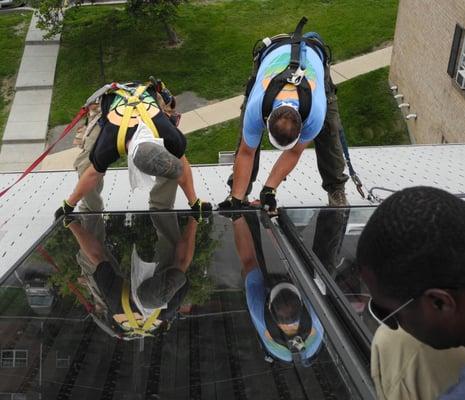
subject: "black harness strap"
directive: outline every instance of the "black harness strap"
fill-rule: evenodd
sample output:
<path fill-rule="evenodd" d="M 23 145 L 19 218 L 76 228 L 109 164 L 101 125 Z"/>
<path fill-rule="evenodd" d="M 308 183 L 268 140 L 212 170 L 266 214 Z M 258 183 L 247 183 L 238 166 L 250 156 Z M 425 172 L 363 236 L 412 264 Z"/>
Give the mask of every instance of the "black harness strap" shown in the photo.
<path fill-rule="evenodd" d="M 266 326 L 270 335 L 274 341 L 282 345 L 287 348 L 293 353 L 296 349 L 289 348 L 290 346 L 289 344 L 290 338 L 285 335 L 278 326 L 270 312 L 268 302 L 268 300 L 265 306 L 265 320 Z M 298 331 L 295 336 L 299 336 L 303 342 L 308 338 L 312 325 L 311 317 L 309 313 L 306 309 L 302 303 L 302 309 L 300 313 L 301 318 L 299 323 L 299 327 Z"/>
<path fill-rule="evenodd" d="M 308 19 L 303 17 L 299 22 L 294 32 L 291 37 L 279 37 L 275 42 L 261 50 L 260 58 L 267 52 L 269 52 L 282 45 L 287 44 L 291 44 L 291 53 L 290 62 L 286 69 L 274 77 L 269 84 L 265 92 L 262 107 L 262 116 L 265 124 L 273 108 L 274 100 L 286 84 L 292 83 L 291 79 L 300 66 L 300 46 L 302 42 L 311 47 L 320 55 L 324 64 L 328 62 L 327 52 L 325 47 L 319 40 L 311 38 L 302 38 L 302 30 Z M 299 112 L 302 122 L 306 120 L 310 114 L 312 103 L 312 95 L 310 85 L 304 75 L 301 80 L 296 84 L 299 101 Z M 252 79 L 255 80 L 257 68 Z"/>

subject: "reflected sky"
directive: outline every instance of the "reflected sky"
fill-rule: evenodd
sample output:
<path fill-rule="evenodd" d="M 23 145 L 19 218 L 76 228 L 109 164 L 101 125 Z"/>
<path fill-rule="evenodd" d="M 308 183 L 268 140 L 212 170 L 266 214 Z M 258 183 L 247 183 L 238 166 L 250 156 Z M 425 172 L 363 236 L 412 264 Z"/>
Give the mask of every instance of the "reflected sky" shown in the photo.
<path fill-rule="evenodd" d="M 211 398 L 232 399 L 327 398 L 350 399 L 357 397 L 342 365 L 330 355 L 335 353 L 315 313 L 302 292 L 297 296 L 302 305 L 297 314 L 300 322 L 307 318 L 304 341 L 311 351 L 305 356 L 312 361 L 302 368 L 283 354 L 290 354 L 284 342 L 280 352 L 271 352 L 265 331 L 256 318 L 258 304 L 264 313 L 272 287 L 284 282 L 293 285 L 292 280 L 280 258 L 268 231 L 254 211 L 246 217 L 230 218 L 216 214 L 200 221 L 187 214 L 169 213 L 142 213 L 83 215 L 68 219 L 58 225 L 8 278 L 0 289 L 1 374 L 0 393 L 16 393 L 28 399 L 82 399 L 86 397 L 108 399 L 207 399 Z M 285 313 L 279 321 L 291 326 L 294 313 Z M 251 269 L 248 258 L 255 256 L 255 267 Z M 284 300 L 284 309 L 293 302 Z M 264 284 L 257 291 L 256 282 Z M 256 293 L 262 293 L 258 302 Z"/>

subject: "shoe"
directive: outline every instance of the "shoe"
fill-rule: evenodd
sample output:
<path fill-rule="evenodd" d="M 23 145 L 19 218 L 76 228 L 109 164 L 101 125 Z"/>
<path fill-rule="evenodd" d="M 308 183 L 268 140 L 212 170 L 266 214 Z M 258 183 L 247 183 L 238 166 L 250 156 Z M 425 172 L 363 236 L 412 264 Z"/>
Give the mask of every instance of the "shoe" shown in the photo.
<path fill-rule="evenodd" d="M 345 192 L 342 190 L 336 190 L 328 194 L 328 205 L 331 207 L 342 207 L 349 206 L 349 204 L 347 200 Z"/>

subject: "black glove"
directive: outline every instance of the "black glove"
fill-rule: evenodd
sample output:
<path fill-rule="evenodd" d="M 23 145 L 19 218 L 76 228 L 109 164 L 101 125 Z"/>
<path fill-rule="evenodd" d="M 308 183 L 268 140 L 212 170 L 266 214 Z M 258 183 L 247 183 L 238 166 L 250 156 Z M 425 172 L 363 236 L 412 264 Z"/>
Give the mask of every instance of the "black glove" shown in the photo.
<path fill-rule="evenodd" d="M 62 206 L 56 210 L 54 216 L 55 216 L 55 220 L 59 219 L 61 216 L 69 214 L 73 212 L 75 207 L 71 205 L 65 200 L 64 200 Z"/>
<path fill-rule="evenodd" d="M 76 215 L 70 214 L 65 214 L 63 220 L 63 225 L 65 228 L 69 228 L 70 225 L 74 222 L 79 223 L 79 221 Z"/>
<path fill-rule="evenodd" d="M 249 206 L 249 202 L 238 199 L 233 196 L 228 196 L 224 201 L 218 204 L 218 209 L 221 210 L 237 210 L 248 207 Z"/>
<path fill-rule="evenodd" d="M 199 212 L 210 212 L 212 211 L 212 207 L 211 203 L 207 202 L 203 202 L 199 197 L 192 205 L 190 205 L 192 211 Z"/>
<path fill-rule="evenodd" d="M 260 193 L 260 202 L 263 209 L 268 212 L 275 212 L 276 210 L 277 205 L 276 198 L 276 193 L 275 189 L 267 186 L 264 186 L 261 192 Z"/>
<path fill-rule="evenodd" d="M 212 208 L 212 204 L 208 202 L 204 202 L 202 201 L 198 198 L 192 205 L 190 205 L 192 211 L 196 212 L 196 214 L 192 216 L 197 220 L 198 223 L 202 222 L 203 219 L 206 218 L 208 219 L 211 215 Z"/>

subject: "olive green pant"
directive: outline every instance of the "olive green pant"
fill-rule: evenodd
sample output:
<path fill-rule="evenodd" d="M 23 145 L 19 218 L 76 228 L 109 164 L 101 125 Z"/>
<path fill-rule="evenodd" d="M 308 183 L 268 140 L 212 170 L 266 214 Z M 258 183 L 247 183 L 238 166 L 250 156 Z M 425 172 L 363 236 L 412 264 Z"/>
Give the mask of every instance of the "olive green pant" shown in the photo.
<path fill-rule="evenodd" d="M 161 177 L 157 177 L 154 185 L 150 192 L 149 199 L 149 209 L 172 209 L 175 201 L 178 184 L 176 180 L 169 179 Z M 74 166 L 77 171 L 80 178 L 84 172 L 91 164 L 89 159 L 89 155 L 97 139 L 100 132 L 100 128 L 97 123 L 86 137 L 80 153 L 74 162 Z M 103 187 L 103 176 L 94 189 L 91 190 L 81 201 L 79 207 L 79 211 L 84 212 L 99 212 L 104 210 L 104 203 L 101 194 Z"/>

